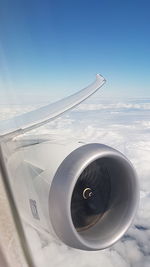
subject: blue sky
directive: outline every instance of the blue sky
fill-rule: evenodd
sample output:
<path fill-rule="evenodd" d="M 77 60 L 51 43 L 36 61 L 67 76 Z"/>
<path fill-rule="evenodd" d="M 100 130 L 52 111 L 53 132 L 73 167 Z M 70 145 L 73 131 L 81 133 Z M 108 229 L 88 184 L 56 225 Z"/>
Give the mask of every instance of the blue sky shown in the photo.
<path fill-rule="evenodd" d="M 113 96 L 150 97 L 150 4 L 149 0 L 140 1 L 136 0 L 125 1 L 73 0 L 68 1 L 62 0 L 41 1 L 27 0 L 15 1 L 7 0 L 0 1 L 0 88 L 1 92 L 18 94 L 49 95 L 53 97 L 65 96 L 78 90 L 94 80 L 96 73 L 101 73 L 107 80 L 104 91 L 103 96 Z"/>

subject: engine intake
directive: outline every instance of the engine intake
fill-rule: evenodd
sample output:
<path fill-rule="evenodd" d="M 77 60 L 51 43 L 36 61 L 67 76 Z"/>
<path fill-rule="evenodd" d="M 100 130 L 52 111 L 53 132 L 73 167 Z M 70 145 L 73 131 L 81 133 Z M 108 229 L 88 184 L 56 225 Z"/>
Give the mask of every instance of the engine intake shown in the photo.
<path fill-rule="evenodd" d="M 100 144 L 88 144 L 78 148 L 72 152 L 63 160 L 56 173 L 52 182 L 49 195 L 49 212 L 52 225 L 57 236 L 66 244 L 72 247 L 84 250 L 99 250 L 108 247 L 116 242 L 126 231 L 134 218 L 138 203 L 139 195 L 139 191 L 137 177 L 133 166 L 125 156 L 113 148 Z"/>

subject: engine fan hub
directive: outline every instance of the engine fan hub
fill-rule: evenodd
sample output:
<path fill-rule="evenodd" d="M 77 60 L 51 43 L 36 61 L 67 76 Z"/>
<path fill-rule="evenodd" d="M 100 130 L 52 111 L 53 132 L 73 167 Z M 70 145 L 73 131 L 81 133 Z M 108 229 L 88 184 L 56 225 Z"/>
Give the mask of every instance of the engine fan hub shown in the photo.
<path fill-rule="evenodd" d="M 83 197 L 84 199 L 88 199 L 92 197 L 93 196 L 93 192 L 92 192 L 91 188 L 85 188 L 83 191 Z"/>

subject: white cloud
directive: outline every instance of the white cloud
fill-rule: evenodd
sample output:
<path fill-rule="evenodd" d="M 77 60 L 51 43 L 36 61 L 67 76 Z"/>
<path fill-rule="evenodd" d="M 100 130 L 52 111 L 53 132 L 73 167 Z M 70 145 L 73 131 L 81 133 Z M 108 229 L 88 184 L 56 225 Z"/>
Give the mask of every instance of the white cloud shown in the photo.
<path fill-rule="evenodd" d="M 88 110 L 92 111 L 93 110 L 109 110 L 111 109 L 115 111 L 118 109 L 135 109 L 146 110 L 150 110 L 150 103 L 144 103 L 140 104 L 134 103 L 126 103 L 121 102 L 117 103 L 110 103 L 109 105 L 105 103 L 106 104 L 89 104 L 85 103 L 87 104 L 81 104 L 78 108 L 77 106 L 76 110 L 81 111 L 81 110 L 85 111 Z"/>

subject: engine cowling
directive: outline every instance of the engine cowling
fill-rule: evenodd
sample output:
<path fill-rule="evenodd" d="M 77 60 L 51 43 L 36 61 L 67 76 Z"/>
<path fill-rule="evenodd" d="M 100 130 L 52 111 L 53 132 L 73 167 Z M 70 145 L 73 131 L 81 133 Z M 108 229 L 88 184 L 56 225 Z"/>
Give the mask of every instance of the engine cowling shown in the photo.
<path fill-rule="evenodd" d="M 13 154 L 8 162 L 8 166 L 12 176 L 13 187 L 17 205 L 23 218 L 33 226 L 40 230 L 45 230 L 69 246 L 77 249 L 93 251 L 103 249 L 112 245 L 122 237 L 130 225 L 135 215 L 137 209 L 139 197 L 139 187 L 136 173 L 130 161 L 122 154 L 118 151 L 106 145 L 94 143 L 93 144 L 71 143 L 61 144 L 49 142 L 44 142 L 33 146 L 21 147 Z"/>
<path fill-rule="evenodd" d="M 49 211 L 51 223 L 56 234 L 63 242 L 72 247 L 84 250 L 99 250 L 109 247 L 122 237 L 130 225 L 135 215 L 138 203 L 139 193 L 137 178 L 134 168 L 125 156 L 113 148 L 100 144 L 88 144 L 78 148 L 66 157 L 59 167 L 52 182 L 49 195 Z"/>

